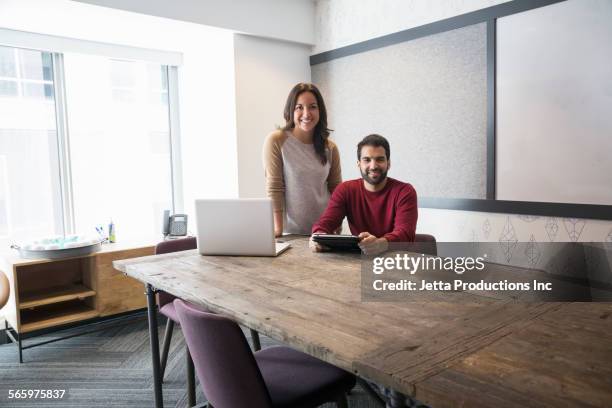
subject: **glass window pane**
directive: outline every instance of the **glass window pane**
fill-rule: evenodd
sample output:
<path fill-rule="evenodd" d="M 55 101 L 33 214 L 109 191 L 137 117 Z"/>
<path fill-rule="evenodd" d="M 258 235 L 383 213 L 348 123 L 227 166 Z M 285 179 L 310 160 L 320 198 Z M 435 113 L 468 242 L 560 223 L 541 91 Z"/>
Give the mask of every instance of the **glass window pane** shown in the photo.
<path fill-rule="evenodd" d="M 4 246 L 13 242 L 19 242 L 61 233 L 61 201 L 59 195 L 59 168 L 57 160 L 57 148 L 55 108 L 51 94 L 51 100 L 42 98 L 22 98 L 17 95 L 16 82 L 0 81 L 0 89 L 12 89 L 9 93 L 0 91 L 0 168 L 0 245 Z M 14 53 L 1 52 L 0 57 L 0 66 L 7 66 L 11 63 Z M 38 70 L 41 70 L 42 55 L 47 53 L 28 51 L 32 61 L 38 60 Z M 32 53 L 38 53 L 37 58 L 32 57 Z"/>
<path fill-rule="evenodd" d="M 126 89 L 113 89 L 112 92 L 112 97 L 113 101 L 119 102 L 130 103 L 134 101 L 135 97 L 134 93 L 132 90 Z"/>
<path fill-rule="evenodd" d="M 18 93 L 17 92 L 17 82 L 15 81 L 0 80 L 0 97 L 16 97 Z"/>
<path fill-rule="evenodd" d="M 155 104 L 168 105 L 168 82 L 167 67 L 154 64 L 148 64 L 147 68 L 150 93 L 150 103 Z"/>
<path fill-rule="evenodd" d="M 43 53 L 39 51 L 29 50 L 19 50 L 19 57 L 21 72 L 21 78 L 28 79 L 41 80 L 45 79 L 52 80 L 48 72 L 46 76 L 49 78 L 45 78 L 44 70 L 51 71 L 51 58 L 49 53 Z M 47 54 L 49 56 L 43 59 L 43 54 Z"/>
<path fill-rule="evenodd" d="M 8 183 L 7 176 L 6 155 L 0 155 L 0 237 L 8 237 L 9 233 L 9 223 L 8 214 L 9 210 L 8 195 L 8 191 L 7 187 Z"/>
<path fill-rule="evenodd" d="M 161 229 L 161 214 L 164 209 L 171 209 L 172 201 L 168 105 L 150 104 L 151 85 L 149 79 L 149 63 L 118 61 L 100 57 L 66 54 L 64 58 L 68 112 L 68 123 L 70 130 L 70 148 L 75 219 L 77 232 L 89 231 L 97 225 L 106 225 L 112 218 L 117 230 L 117 239 L 121 241 L 147 239 L 159 236 Z"/>
<path fill-rule="evenodd" d="M 46 89 L 47 85 L 42 83 L 22 82 L 23 89 L 23 93 L 24 97 L 33 98 L 43 99 L 47 97 L 46 95 L 48 91 Z"/>
<path fill-rule="evenodd" d="M 50 53 L 42 53 L 42 63 L 43 75 L 43 79 L 47 81 L 52 81 L 53 79 L 52 58 Z"/>
<path fill-rule="evenodd" d="M 50 99 L 52 100 L 54 97 L 54 88 L 52 84 L 45 84 L 44 87 L 44 92 L 45 98 Z"/>
<path fill-rule="evenodd" d="M 153 64 L 147 64 L 147 70 L 149 85 L 150 89 L 159 91 L 163 90 L 167 90 L 167 80 L 166 67 Z"/>
<path fill-rule="evenodd" d="M 16 77 L 16 66 L 15 53 L 14 48 L 0 46 L 0 77 Z"/>
<path fill-rule="evenodd" d="M 116 60 L 110 60 L 110 76 L 111 82 L 113 87 L 129 88 L 133 88 L 136 84 L 135 70 L 134 63 L 132 62 Z"/>

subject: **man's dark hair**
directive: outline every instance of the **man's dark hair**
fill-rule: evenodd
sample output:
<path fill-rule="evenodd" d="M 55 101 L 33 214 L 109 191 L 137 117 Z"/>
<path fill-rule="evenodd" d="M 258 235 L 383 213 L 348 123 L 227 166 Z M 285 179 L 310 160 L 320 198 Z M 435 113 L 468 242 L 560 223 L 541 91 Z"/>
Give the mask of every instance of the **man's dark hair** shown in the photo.
<path fill-rule="evenodd" d="M 385 150 L 387 160 L 390 160 L 390 148 L 389 143 L 383 136 L 376 134 L 370 134 L 364 138 L 357 146 L 357 156 L 359 161 L 361 157 L 361 150 L 363 146 L 383 147 Z"/>

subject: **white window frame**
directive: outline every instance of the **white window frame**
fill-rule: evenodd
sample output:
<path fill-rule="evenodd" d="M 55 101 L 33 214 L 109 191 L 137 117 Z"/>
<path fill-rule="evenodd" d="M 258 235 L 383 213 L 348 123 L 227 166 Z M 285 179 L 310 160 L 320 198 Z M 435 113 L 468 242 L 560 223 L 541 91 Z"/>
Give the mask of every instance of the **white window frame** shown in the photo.
<path fill-rule="evenodd" d="M 59 179 L 54 181 L 53 186 L 59 186 L 59 190 L 53 192 L 59 205 L 54 205 L 54 211 L 56 230 L 64 234 L 75 234 L 75 221 L 70 153 L 70 141 L 67 117 L 67 107 L 65 89 L 65 78 L 63 53 L 87 54 L 122 60 L 150 62 L 166 66 L 168 85 L 168 99 L 170 159 L 172 206 L 171 211 L 175 213 L 184 211 L 179 111 L 178 70 L 182 62 L 182 53 L 148 49 L 60 37 L 0 28 L 0 46 L 27 49 L 51 53 L 52 58 L 57 137 L 56 151 L 50 153 L 57 157 L 59 172 Z"/>

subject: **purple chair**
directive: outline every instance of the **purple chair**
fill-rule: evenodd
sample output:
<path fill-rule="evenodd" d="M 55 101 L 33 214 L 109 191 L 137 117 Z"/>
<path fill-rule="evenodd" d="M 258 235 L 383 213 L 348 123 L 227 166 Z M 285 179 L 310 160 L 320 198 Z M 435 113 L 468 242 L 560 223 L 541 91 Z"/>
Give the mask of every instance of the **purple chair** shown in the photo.
<path fill-rule="evenodd" d="M 159 312 L 163 315 L 167 317 L 167 321 L 162 348 L 160 367 L 160 375 L 163 382 L 170 344 L 174 326 L 178 320 L 173 302 L 177 298 L 165 292 L 159 290 L 158 299 Z M 164 241 L 157 244 L 155 250 L 155 255 L 188 250 L 197 249 L 197 241 L 196 237 L 186 237 L 186 238 Z"/>
<path fill-rule="evenodd" d="M 233 321 L 220 315 L 204 312 L 178 298 L 174 303 L 186 342 L 192 355 L 198 377 L 209 402 L 216 408 L 313 408 L 327 402 L 335 401 L 340 408 L 348 408 L 346 393 L 355 386 L 355 377 L 351 374 L 315 358 L 287 347 L 270 347 L 253 354 L 239 326 Z"/>
<path fill-rule="evenodd" d="M 161 381 L 163 382 L 167 360 L 173 329 L 178 319 L 173 301 L 177 298 L 165 292 L 159 290 L 158 299 L 159 312 L 167 317 L 166 328 L 162 348 L 162 352 L 160 366 L 160 373 Z M 187 250 L 197 249 L 197 241 L 196 237 L 186 237 L 186 238 L 164 241 L 157 244 L 155 250 L 155 254 L 162 254 Z M 185 353 L 186 357 L 187 375 L 187 389 L 188 405 L 192 406 L 196 404 L 195 387 L 195 376 L 193 362 L 191 356 L 187 347 Z"/>
<path fill-rule="evenodd" d="M 415 234 L 415 241 L 418 245 L 419 252 L 427 254 L 437 256 L 437 246 L 435 237 L 433 235 L 425 234 Z"/>
<path fill-rule="evenodd" d="M 177 298 L 161 290 L 158 295 L 159 309 L 160 313 L 167 317 L 167 321 L 162 348 L 160 367 L 161 380 L 163 381 L 174 326 L 178 321 L 173 301 Z M 186 238 L 164 241 L 157 244 L 155 250 L 155 254 L 162 254 L 187 250 L 197 249 L 197 241 L 196 237 L 186 237 Z M 259 336 L 256 331 L 250 330 L 254 348 L 256 351 L 261 349 Z"/>

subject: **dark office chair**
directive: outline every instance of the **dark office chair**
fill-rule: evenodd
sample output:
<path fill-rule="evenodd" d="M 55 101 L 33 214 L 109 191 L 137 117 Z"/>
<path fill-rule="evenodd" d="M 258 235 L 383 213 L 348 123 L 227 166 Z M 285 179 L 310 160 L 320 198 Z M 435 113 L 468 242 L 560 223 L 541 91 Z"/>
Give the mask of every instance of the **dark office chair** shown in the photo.
<path fill-rule="evenodd" d="M 316 407 L 326 402 L 335 401 L 340 408 L 347 408 L 346 392 L 353 388 L 356 378 L 351 374 L 315 358 L 287 347 L 271 347 L 253 354 L 240 328 L 234 321 L 222 316 L 201 311 L 178 298 L 174 302 L 185 339 L 192 354 L 196 371 L 209 402 L 216 408 L 303 408 Z"/>
<path fill-rule="evenodd" d="M 415 242 L 419 252 L 430 255 L 437 256 L 437 246 L 435 237 L 433 235 L 425 234 L 415 234 Z"/>

